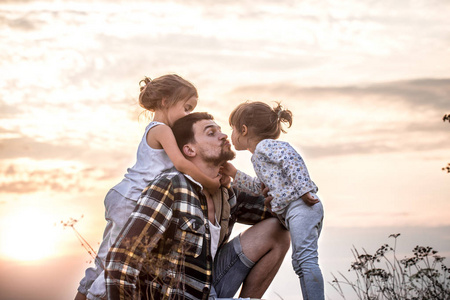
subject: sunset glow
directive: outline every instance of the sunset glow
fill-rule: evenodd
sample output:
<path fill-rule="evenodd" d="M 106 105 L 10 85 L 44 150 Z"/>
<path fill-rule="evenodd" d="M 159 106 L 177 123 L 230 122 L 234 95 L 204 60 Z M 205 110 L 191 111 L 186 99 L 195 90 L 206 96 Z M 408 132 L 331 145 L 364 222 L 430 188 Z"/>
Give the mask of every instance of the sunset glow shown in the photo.
<path fill-rule="evenodd" d="M 60 220 L 80 219 L 75 228 L 97 250 L 105 225 L 103 200 L 108 190 L 122 179 L 125 172 L 135 161 L 136 149 L 148 120 L 137 103 L 140 81 L 145 75 L 152 78 L 174 72 L 192 82 L 198 88 L 199 100 L 196 111 L 206 111 L 212 114 L 225 133 L 230 134 L 228 116 L 235 106 L 246 100 L 279 101 L 294 114 L 293 125 L 280 138 L 291 143 L 302 155 L 325 207 L 325 222 L 319 250 L 325 280 L 330 281 L 330 272 L 347 271 L 351 258 L 351 245 L 372 247 L 388 241 L 387 236 L 398 231 L 407 246 L 423 243 L 436 247 L 450 257 L 450 175 L 441 170 L 450 162 L 450 123 L 442 121 L 443 114 L 450 114 L 450 3 L 446 0 L 426 1 L 318 1 L 267 0 L 256 3 L 248 0 L 232 1 L 50 0 L 2 0 L 0 4 L 0 275 L 0 289 L 3 298 L 43 300 L 73 299 L 79 281 L 92 260 L 71 229 L 63 230 Z M 275 292 L 287 300 L 298 299 L 298 284 L 288 256 L 264 299 L 279 299 Z M 238 152 L 235 164 L 248 173 L 253 174 L 249 153 Z M 337 299 L 330 287 L 327 291 L 328 299 Z M 29 282 L 28 291 L 22 291 L 23 282 Z"/>
<path fill-rule="evenodd" d="M 0 237 L 1 242 L 0 247 L 0 251 L 1 255 L 10 259 L 21 261 L 34 261 L 50 257 L 56 253 L 56 248 L 57 240 L 56 229 L 50 218 L 38 208 L 29 208 L 24 211 L 17 212 L 3 218 L 2 221 L 3 228 L 7 228 Z"/>

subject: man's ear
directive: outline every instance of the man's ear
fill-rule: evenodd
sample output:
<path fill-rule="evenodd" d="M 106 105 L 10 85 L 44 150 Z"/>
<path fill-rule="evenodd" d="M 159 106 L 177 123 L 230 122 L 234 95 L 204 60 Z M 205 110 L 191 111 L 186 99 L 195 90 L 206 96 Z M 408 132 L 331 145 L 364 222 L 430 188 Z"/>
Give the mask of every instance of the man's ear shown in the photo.
<path fill-rule="evenodd" d="M 246 125 L 242 125 L 241 134 L 242 136 L 246 136 L 248 132 L 248 127 Z"/>
<path fill-rule="evenodd" d="M 185 145 L 184 145 L 182 149 L 184 151 L 182 151 L 185 156 L 190 157 L 195 157 L 196 153 L 196 151 L 194 147 L 193 148 L 192 144 L 187 144 Z"/>

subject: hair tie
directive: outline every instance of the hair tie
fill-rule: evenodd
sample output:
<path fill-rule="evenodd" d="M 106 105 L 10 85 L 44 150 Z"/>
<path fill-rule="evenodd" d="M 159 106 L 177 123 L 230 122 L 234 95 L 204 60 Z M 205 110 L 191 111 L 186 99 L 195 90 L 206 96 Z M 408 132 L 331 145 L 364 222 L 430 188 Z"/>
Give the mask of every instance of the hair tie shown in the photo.
<path fill-rule="evenodd" d="M 143 92 L 149 85 L 152 81 L 151 78 L 147 77 L 146 77 L 140 81 L 139 84 L 141 92 Z M 145 84 L 143 85 L 142 86 L 142 81 Z"/>
<path fill-rule="evenodd" d="M 279 110 L 277 114 L 278 119 L 281 119 L 282 110 Z"/>
<path fill-rule="evenodd" d="M 147 80 L 148 78 L 148 82 L 145 82 L 145 79 L 144 82 L 145 84 L 142 88 L 142 90 L 146 90 L 150 85 L 152 82 L 151 78 L 146 77 Z"/>

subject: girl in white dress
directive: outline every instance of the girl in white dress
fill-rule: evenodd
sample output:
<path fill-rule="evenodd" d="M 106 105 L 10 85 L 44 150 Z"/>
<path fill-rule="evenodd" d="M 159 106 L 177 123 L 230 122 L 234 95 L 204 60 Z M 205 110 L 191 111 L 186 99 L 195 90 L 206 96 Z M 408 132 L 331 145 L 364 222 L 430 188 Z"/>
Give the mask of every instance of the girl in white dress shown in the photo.
<path fill-rule="evenodd" d="M 109 249 L 114 242 L 134 208 L 143 190 L 147 184 L 163 171 L 174 166 L 181 172 L 189 175 L 210 191 L 214 191 L 220 187 L 220 178 L 211 179 L 200 171 L 193 163 L 185 159 L 178 147 L 171 128 L 174 122 L 182 117 L 191 113 L 197 105 L 198 95 L 196 88 L 189 82 L 176 74 L 168 74 L 152 80 L 147 77 L 140 81 L 141 91 L 139 98 L 139 104 L 145 109 L 153 113 L 153 119 L 146 128 L 142 139 L 138 147 L 136 164 L 132 167 L 128 168 L 123 180 L 112 188 L 105 197 L 105 216 L 107 224 L 95 261 L 95 266 L 87 269 L 84 277 L 81 281 L 75 299 L 106 299 L 106 288 L 104 272 L 105 259 Z"/>

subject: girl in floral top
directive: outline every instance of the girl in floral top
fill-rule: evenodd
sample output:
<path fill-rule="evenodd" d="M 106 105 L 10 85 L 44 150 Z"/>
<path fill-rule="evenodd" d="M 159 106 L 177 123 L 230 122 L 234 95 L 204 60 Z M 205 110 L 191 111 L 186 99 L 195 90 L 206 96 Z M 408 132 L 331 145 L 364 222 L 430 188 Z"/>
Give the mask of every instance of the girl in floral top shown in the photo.
<path fill-rule="evenodd" d="M 245 102 L 236 107 L 230 115 L 229 122 L 232 128 L 231 139 L 236 150 L 248 150 L 253 154 L 251 160 L 257 177 L 253 178 L 237 169 L 229 163 L 223 167 L 223 174 L 233 177 L 233 186 L 246 192 L 261 193 L 261 188 L 263 183 L 269 190 L 268 194 L 273 198 L 270 203 L 271 209 L 290 232 L 293 250 L 292 257 L 293 268 L 299 277 L 303 298 L 309 300 L 324 299 L 324 287 L 322 274 L 318 262 L 318 239 L 321 231 L 323 218 L 323 207 L 316 194 L 318 188 L 310 178 L 305 164 L 299 153 L 288 142 L 278 141 L 281 131 L 285 132 L 280 123 L 292 125 L 292 113 L 288 110 L 283 109 L 279 103 L 274 109 L 262 102 Z"/>

